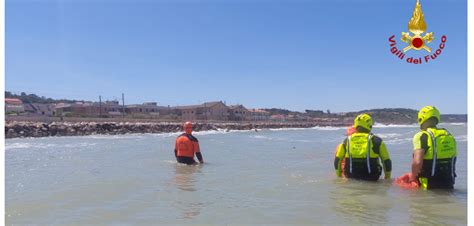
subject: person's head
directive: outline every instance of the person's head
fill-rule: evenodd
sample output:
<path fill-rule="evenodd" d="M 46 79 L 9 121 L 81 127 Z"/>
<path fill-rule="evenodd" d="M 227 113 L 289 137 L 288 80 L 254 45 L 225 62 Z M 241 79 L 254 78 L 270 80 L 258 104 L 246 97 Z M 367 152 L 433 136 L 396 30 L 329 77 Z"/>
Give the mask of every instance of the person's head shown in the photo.
<path fill-rule="evenodd" d="M 418 122 L 422 130 L 426 130 L 427 128 L 434 127 L 440 122 L 440 113 L 438 109 L 436 107 L 432 106 L 424 106 L 418 113 Z"/>
<path fill-rule="evenodd" d="M 374 123 L 370 115 L 366 114 L 359 114 L 354 120 L 354 126 L 358 132 L 370 132 Z"/>
<path fill-rule="evenodd" d="M 193 130 L 193 126 L 191 122 L 188 121 L 183 124 L 183 130 L 186 132 L 184 133 L 191 134 Z"/>

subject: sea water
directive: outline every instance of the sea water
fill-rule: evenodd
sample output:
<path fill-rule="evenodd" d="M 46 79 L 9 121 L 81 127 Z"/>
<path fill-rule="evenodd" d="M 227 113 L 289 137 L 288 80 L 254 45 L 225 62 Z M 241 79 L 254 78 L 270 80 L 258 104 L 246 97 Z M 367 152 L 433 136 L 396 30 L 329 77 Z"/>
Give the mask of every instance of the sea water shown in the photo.
<path fill-rule="evenodd" d="M 443 124 L 456 137 L 458 146 L 457 177 L 454 191 L 439 191 L 405 190 L 386 181 L 368 182 L 349 180 L 336 177 L 333 165 L 335 146 L 344 139 L 345 128 L 321 127 L 306 129 L 273 129 L 254 131 L 211 131 L 194 133 L 199 140 L 205 164 L 201 166 L 188 166 L 175 163 L 173 148 L 177 133 L 160 134 L 108 135 L 76 137 L 62 137 L 7 139 L 5 154 L 6 224 L 68 225 L 113 224 L 208 224 L 224 225 L 259 223 L 295 225 L 304 224 L 467 224 L 467 124 Z M 417 125 L 397 126 L 378 125 L 372 131 L 386 142 L 393 164 L 392 178 L 410 171 L 412 154 L 412 137 L 419 129 Z"/>

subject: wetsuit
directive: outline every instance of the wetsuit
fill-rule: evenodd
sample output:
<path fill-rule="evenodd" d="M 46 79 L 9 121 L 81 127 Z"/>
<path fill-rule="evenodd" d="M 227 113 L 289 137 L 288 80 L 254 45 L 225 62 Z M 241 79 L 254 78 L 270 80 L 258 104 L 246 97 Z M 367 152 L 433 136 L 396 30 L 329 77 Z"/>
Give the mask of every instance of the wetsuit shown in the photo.
<path fill-rule="evenodd" d="M 194 160 L 194 155 L 197 155 L 196 156 L 201 163 L 203 161 L 199 146 L 199 142 L 197 138 L 190 134 L 184 133 L 183 133 L 176 139 L 175 146 L 175 151 L 174 149 L 176 160 L 177 158 L 177 162 L 187 164 L 189 165 L 196 164 L 198 163 Z"/>

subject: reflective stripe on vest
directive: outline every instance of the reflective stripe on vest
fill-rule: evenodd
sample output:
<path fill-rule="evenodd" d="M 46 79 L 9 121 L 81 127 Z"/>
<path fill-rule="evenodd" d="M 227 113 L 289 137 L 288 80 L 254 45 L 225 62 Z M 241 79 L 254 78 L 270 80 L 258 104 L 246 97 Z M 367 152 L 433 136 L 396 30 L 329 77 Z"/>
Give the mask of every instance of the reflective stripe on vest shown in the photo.
<path fill-rule="evenodd" d="M 368 173 L 371 174 L 370 159 L 371 143 L 372 135 L 371 133 L 368 137 L 367 153 L 367 158 L 366 156 L 367 161 Z"/>
<path fill-rule="evenodd" d="M 432 166 L 431 176 L 434 176 L 435 172 L 436 160 L 436 155 L 437 151 L 436 150 L 436 142 L 435 137 L 433 133 L 431 131 L 427 130 L 428 134 L 429 134 L 432 141 L 432 149 L 433 153 Z"/>
<path fill-rule="evenodd" d="M 352 175 L 352 158 L 350 150 L 350 146 L 351 136 L 348 136 L 347 147 L 348 145 L 348 151 L 347 149 L 349 156 L 349 162 L 350 172 Z"/>

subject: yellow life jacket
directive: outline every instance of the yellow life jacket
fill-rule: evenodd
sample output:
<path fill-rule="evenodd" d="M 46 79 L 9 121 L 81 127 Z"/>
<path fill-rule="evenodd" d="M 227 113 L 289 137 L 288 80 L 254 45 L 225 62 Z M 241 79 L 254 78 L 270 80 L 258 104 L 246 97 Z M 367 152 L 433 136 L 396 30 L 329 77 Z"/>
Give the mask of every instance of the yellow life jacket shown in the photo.
<path fill-rule="evenodd" d="M 368 173 L 371 174 L 371 159 L 378 159 L 378 155 L 373 151 L 373 147 L 372 134 L 366 133 L 353 133 L 352 135 L 348 136 L 346 144 L 346 153 L 345 157 L 349 159 L 349 172 L 352 173 L 353 159 L 364 159 L 367 165 Z"/>
<path fill-rule="evenodd" d="M 424 160 L 432 161 L 431 169 L 426 169 L 424 163 L 422 171 L 430 170 L 429 176 L 434 176 L 436 172 L 436 164 L 451 164 L 451 172 L 454 178 L 454 159 L 457 154 L 457 150 L 455 138 L 445 129 L 432 128 L 428 128 L 424 133 L 428 135 L 427 143 L 428 147 L 424 154 Z M 426 177 L 427 176 L 425 172 Z"/>

